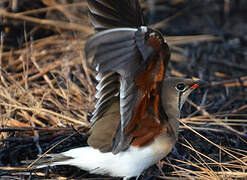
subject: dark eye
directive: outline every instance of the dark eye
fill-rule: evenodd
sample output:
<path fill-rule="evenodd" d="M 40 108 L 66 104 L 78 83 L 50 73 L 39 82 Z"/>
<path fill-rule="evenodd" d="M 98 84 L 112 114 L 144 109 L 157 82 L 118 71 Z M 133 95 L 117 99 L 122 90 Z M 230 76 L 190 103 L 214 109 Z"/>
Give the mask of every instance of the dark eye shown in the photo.
<path fill-rule="evenodd" d="M 183 83 L 178 83 L 176 87 L 177 89 L 177 90 L 181 91 L 185 89 L 185 84 Z"/>

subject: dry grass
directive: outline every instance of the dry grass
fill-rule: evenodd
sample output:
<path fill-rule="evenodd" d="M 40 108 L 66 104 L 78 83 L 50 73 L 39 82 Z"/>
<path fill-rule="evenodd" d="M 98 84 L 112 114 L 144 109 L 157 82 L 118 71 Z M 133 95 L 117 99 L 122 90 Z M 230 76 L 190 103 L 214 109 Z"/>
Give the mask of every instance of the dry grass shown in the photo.
<path fill-rule="evenodd" d="M 41 7 L 30 4 L 31 8 L 24 8 L 19 12 L 15 12 L 14 1 L 4 0 L 4 3 L 9 3 L 9 7 L 5 7 L 0 3 L 0 23 L 5 24 L 1 27 L 0 60 L 0 122 L 1 126 L 0 133 L 0 165 L 5 166 L 9 165 L 14 166 L 19 159 L 5 159 L 3 153 L 12 141 L 16 141 L 30 137 L 34 138 L 33 143 L 40 143 L 37 147 L 42 147 L 40 138 L 48 136 L 55 137 L 66 133 L 70 134 L 76 129 L 89 126 L 88 117 L 92 111 L 95 101 L 94 95 L 95 91 L 95 72 L 90 69 L 84 59 L 83 50 L 85 42 L 93 32 L 88 20 L 85 0 L 68 4 L 53 0 L 40 0 Z M 246 95 L 247 76 L 241 74 L 235 77 L 220 70 L 220 64 L 218 70 L 211 72 L 209 80 L 208 91 L 203 90 L 202 100 L 188 101 L 192 108 L 185 118 L 181 118 L 181 131 L 178 143 L 176 147 L 178 154 L 174 153 L 160 162 L 158 170 L 154 167 L 155 171 L 148 171 L 144 176 L 154 175 L 162 179 L 247 179 L 247 140 L 246 136 L 247 114 Z M 203 42 L 219 42 L 221 38 L 208 34 L 204 35 L 176 36 L 166 37 L 169 44 L 172 49 L 172 65 L 169 70 L 170 75 L 181 77 L 206 77 L 197 72 L 191 70 L 188 64 L 188 48 L 184 45 L 191 44 L 199 45 Z M 0 167 L 3 171 L 0 175 L 6 178 L 17 178 L 26 175 L 23 168 Z M 13 28 L 24 28 L 22 36 L 23 40 L 17 47 L 6 41 L 14 37 Z M 183 9 L 169 19 L 163 19 L 152 27 L 163 27 L 187 10 Z M 224 98 L 224 92 L 230 96 L 215 109 L 214 105 Z M 225 60 L 224 64 L 234 68 L 239 65 Z M 144 10 L 148 12 L 148 5 L 142 0 Z M 46 174 L 36 173 L 37 177 L 47 176 Z M 208 148 L 212 149 L 210 154 L 207 154 Z M 51 144 L 47 149 L 55 146 Z M 13 172 L 14 169 L 21 172 Z M 52 172 L 50 177 L 54 178 Z M 19 1 L 20 4 L 25 2 Z M 57 175 L 58 179 L 62 178 Z"/>

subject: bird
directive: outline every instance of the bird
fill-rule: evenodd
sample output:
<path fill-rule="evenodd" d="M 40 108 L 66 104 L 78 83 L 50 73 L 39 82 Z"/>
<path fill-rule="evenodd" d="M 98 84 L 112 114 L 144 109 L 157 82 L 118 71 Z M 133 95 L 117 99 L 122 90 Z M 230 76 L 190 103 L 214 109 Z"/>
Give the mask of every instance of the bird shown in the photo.
<path fill-rule="evenodd" d="M 98 81 L 96 97 L 97 101 L 92 116 L 87 139 L 88 146 L 75 148 L 59 154 L 46 154 L 46 160 L 34 164 L 38 168 L 60 165 L 71 165 L 90 172 L 96 174 L 108 175 L 114 177 L 120 177 L 127 179 L 140 176 L 144 170 L 158 162 L 165 157 L 171 152 L 177 140 L 178 135 L 180 112 L 187 98 L 193 90 L 199 87 L 200 82 L 192 79 L 188 79 L 172 77 L 166 77 L 166 72 L 170 58 L 170 50 L 168 44 L 159 31 L 149 28 L 145 23 L 143 14 L 138 0 L 87 0 L 90 18 L 95 30 L 95 34 L 89 38 L 85 45 L 85 59 L 97 72 L 96 80 Z"/>

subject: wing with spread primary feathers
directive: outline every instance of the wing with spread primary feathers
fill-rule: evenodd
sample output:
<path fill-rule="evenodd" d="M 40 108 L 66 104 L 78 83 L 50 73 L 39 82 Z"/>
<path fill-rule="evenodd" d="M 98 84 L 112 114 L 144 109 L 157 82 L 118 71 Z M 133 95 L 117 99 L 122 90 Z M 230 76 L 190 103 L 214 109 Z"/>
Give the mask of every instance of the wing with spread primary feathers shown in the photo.
<path fill-rule="evenodd" d="M 148 144 L 158 135 L 165 130 L 162 125 L 162 120 L 160 113 L 160 85 L 163 80 L 170 56 L 170 52 L 167 44 L 160 33 L 144 26 L 144 21 L 138 0 L 88 0 L 91 20 L 95 28 L 99 32 L 89 39 L 85 46 L 85 53 L 87 61 L 92 59 L 92 64 L 98 73 L 96 78 L 99 82 L 96 88 L 98 91 L 96 95 L 97 101 L 92 119 L 91 134 L 88 140 L 89 145 L 103 152 L 107 152 L 111 151 L 115 154 L 119 152 L 127 149 L 129 145 L 142 147 Z"/>
<path fill-rule="evenodd" d="M 85 48 L 86 59 L 93 58 L 93 65 L 98 73 L 97 79 L 99 80 L 96 97 L 98 101 L 93 112 L 92 123 L 96 122 L 102 118 L 114 101 L 120 101 L 120 122 L 117 128 L 114 132 L 112 151 L 116 153 L 127 148 L 130 144 L 136 146 L 144 146 L 163 130 L 159 117 L 160 83 L 162 82 L 167 64 L 169 60 L 169 50 L 167 45 L 159 34 L 145 27 L 138 28 L 140 29 L 130 28 L 117 28 L 103 31 L 98 33 L 87 41 Z"/>

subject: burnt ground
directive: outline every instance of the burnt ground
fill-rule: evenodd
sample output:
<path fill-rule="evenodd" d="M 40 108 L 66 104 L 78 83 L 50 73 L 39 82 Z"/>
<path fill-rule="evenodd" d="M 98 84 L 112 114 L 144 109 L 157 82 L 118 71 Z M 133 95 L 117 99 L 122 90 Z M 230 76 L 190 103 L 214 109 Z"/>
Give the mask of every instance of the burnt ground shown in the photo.
<path fill-rule="evenodd" d="M 49 153 L 56 153 L 65 151 L 73 147 L 86 146 L 86 138 L 83 132 L 83 127 L 87 126 L 95 101 L 94 97 L 96 80 L 94 71 L 87 67 L 82 53 L 85 41 L 94 32 L 87 17 L 87 7 L 85 1 L 76 0 L 72 1 L 19 0 L 16 5 L 14 1 L 4 0 L 0 2 L 0 29 L 1 33 L 0 60 L 0 120 L 1 126 L 0 133 L 0 174 L 3 178 L 32 179 L 43 178 L 52 179 L 62 177 L 72 178 L 109 179 L 113 178 L 94 175 L 69 166 L 62 167 L 48 168 L 39 171 L 35 170 L 31 172 L 26 169 L 16 169 L 24 166 L 20 161 L 35 159 L 41 154 L 54 147 Z M 172 58 L 167 75 L 182 77 L 195 77 L 206 81 L 207 85 L 194 92 L 190 97 L 182 111 L 180 134 L 175 148 L 158 166 L 154 165 L 144 172 L 140 179 L 183 179 L 246 179 L 247 136 L 247 20 L 246 16 L 247 4 L 246 0 L 172 0 L 168 1 L 157 0 L 153 1 L 141 1 L 147 22 L 161 31 L 167 39 L 172 51 Z"/>

